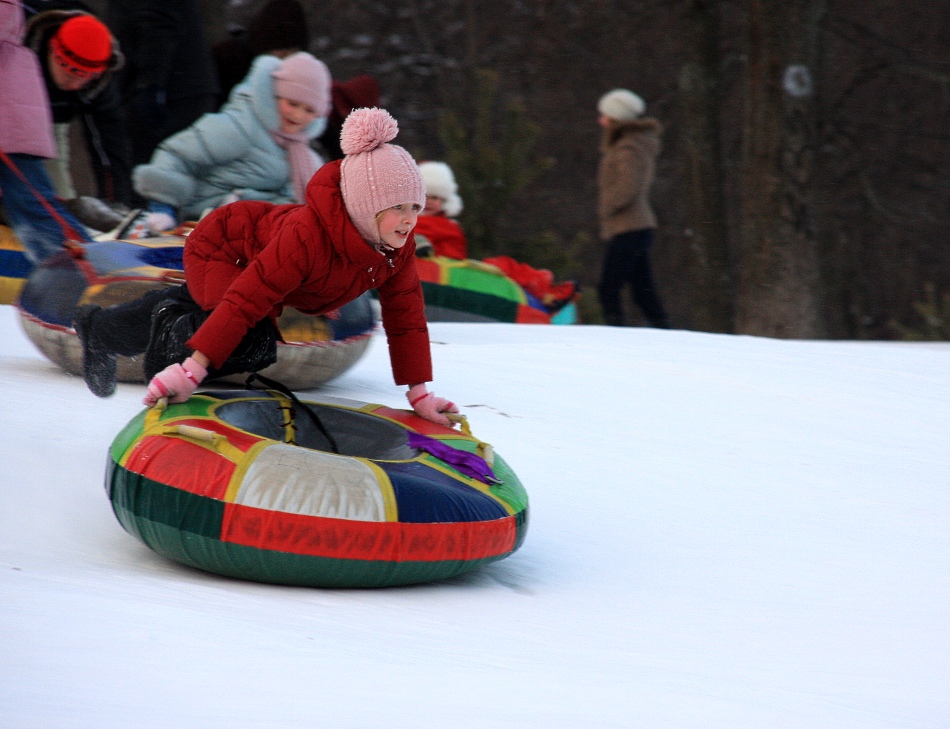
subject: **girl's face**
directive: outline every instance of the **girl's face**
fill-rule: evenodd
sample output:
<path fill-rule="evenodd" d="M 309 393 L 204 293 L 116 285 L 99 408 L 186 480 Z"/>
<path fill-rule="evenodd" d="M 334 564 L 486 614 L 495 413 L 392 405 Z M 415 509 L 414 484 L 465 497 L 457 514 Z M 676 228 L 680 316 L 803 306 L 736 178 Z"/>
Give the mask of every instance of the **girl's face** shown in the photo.
<path fill-rule="evenodd" d="M 425 206 L 421 214 L 424 215 L 436 215 L 442 212 L 445 200 L 441 197 L 431 195 L 427 195 L 426 198 Z"/>
<path fill-rule="evenodd" d="M 293 134 L 301 132 L 309 126 L 317 116 L 317 111 L 305 103 L 294 101 L 281 97 L 277 97 L 277 107 L 280 120 L 280 131 L 287 134 Z"/>
<path fill-rule="evenodd" d="M 377 226 L 384 250 L 393 250 L 402 248 L 406 243 L 411 232 L 415 227 L 421 208 L 417 203 L 403 203 L 388 208 L 379 213 L 377 217 Z"/>

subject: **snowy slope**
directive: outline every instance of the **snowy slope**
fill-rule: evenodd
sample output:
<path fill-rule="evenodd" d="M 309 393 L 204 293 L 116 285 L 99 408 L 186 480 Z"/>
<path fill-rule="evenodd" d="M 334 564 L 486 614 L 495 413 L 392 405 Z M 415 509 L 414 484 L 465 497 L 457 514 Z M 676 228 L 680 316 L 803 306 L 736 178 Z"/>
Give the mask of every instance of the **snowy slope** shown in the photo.
<path fill-rule="evenodd" d="M 21 333 L 12 307 L 0 307 L 0 460 L 0 726 L 7 729 L 297 727 L 463 727 L 880 728 L 950 726 L 950 344 L 794 342 L 655 330 L 434 323 L 435 390 L 463 405 L 476 435 L 493 444 L 518 473 L 531 498 L 531 523 L 524 548 L 509 559 L 446 583 L 386 590 L 320 590 L 251 584 L 199 572 L 162 559 L 121 529 L 102 487 L 107 447 L 139 407 L 144 387 L 123 384 L 114 398 L 101 400 L 40 356 Z M 384 340 L 377 340 L 355 369 L 322 389 L 327 394 L 403 407 L 402 392 L 391 383 Z"/>

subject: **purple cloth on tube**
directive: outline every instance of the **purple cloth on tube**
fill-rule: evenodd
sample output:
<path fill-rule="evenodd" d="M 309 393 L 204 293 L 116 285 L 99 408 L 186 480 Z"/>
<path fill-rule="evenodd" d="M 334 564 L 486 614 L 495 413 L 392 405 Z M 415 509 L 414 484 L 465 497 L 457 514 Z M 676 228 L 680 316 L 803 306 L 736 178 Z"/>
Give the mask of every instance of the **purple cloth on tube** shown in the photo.
<path fill-rule="evenodd" d="M 408 430 L 408 445 L 413 448 L 423 449 L 463 473 L 486 484 L 498 484 L 502 483 L 495 475 L 486 461 L 476 454 L 454 448 L 442 442 Z"/>

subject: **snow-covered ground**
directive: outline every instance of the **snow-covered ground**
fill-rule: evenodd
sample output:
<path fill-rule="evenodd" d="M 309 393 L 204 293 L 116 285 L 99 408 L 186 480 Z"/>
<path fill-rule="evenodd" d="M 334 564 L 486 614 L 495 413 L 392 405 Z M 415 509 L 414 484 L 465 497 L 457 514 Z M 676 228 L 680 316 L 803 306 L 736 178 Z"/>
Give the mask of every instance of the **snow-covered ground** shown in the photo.
<path fill-rule="evenodd" d="M 12 307 L 0 307 L 0 463 L 0 726 L 6 729 L 467 728 L 487 727 L 904 729 L 950 726 L 950 345 L 786 341 L 641 329 L 464 324 L 432 324 L 437 391 L 462 405 L 477 436 L 492 443 L 518 473 L 531 496 L 531 522 L 524 548 L 506 560 L 445 583 L 384 590 L 326 590 L 269 586 L 223 578 L 167 562 L 122 530 L 102 487 L 107 447 L 139 407 L 144 387 L 124 384 L 113 398 L 102 401 L 39 355 L 21 332 Z M 392 385 L 384 341 L 377 340 L 359 365 L 321 391 L 338 396 L 403 407 L 402 389 Z"/>

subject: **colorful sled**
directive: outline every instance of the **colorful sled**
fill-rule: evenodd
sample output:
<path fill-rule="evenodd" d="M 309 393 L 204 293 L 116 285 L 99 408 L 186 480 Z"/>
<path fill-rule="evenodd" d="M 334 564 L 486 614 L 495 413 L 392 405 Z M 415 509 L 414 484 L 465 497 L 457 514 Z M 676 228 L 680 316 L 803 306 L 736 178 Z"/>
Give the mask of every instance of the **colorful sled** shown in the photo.
<path fill-rule="evenodd" d="M 106 488 L 116 516 L 124 528 L 162 556 L 209 572 L 261 582 L 322 587 L 381 587 L 443 580 L 507 557 L 519 548 L 527 534 L 527 493 L 509 466 L 469 432 L 440 427 L 407 411 L 336 398 L 301 403 L 275 391 L 203 391 L 182 405 L 157 406 L 140 413 L 114 438 L 107 467 Z M 427 452 L 408 446 L 409 432 L 419 433 L 463 451 L 485 454 L 501 483 L 489 485 L 470 477 Z"/>
<path fill-rule="evenodd" d="M 93 303 L 105 306 L 135 299 L 150 290 L 179 283 L 183 280 L 182 263 L 184 236 L 169 235 L 135 240 L 110 240 L 94 242 L 59 253 L 34 268 L 19 292 L 18 308 L 24 332 L 46 357 L 72 374 L 82 374 L 82 348 L 71 324 L 78 305 Z M 295 390 L 316 387 L 338 376 L 355 364 L 368 348 L 377 321 L 368 296 L 363 295 L 331 316 L 308 316 L 288 307 L 277 322 L 284 341 L 278 344 L 278 361 L 261 372 Z M 119 357 L 118 377 L 121 382 L 143 382 L 142 357 Z M 229 381 L 241 382 L 243 377 L 234 375 Z"/>
<path fill-rule="evenodd" d="M 23 247 L 11 228 L 5 225 L 0 225 L 0 304 L 13 304 L 17 299 L 25 283 L 27 277 L 32 269 L 32 265 L 26 256 Z"/>
<path fill-rule="evenodd" d="M 511 278 L 505 275 L 498 267 L 472 259 L 459 260 L 436 256 L 415 259 L 424 294 L 427 320 L 458 322 L 500 322 L 534 324 L 572 324 L 577 322 L 576 304 L 572 301 L 555 310 L 550 309 Z"/>

